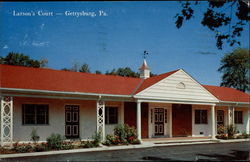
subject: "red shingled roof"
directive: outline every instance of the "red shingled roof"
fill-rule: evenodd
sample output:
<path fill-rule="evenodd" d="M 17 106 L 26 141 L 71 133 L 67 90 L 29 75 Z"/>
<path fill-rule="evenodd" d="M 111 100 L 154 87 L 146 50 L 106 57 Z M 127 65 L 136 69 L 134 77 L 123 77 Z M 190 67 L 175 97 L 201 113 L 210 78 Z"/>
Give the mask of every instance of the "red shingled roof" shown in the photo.
<path fill-rule="evenodd" d="M 122 95 L 131 95 L 134 91 L 137 86 L 141 81 L 141 78 L 136 78 L 116 76 L 96 74 L 83 73 L 77 72 L 72 72 L 57 70 L 48 69 L 40 68 L 31 68 L 19 66 L 0 65 L 0 69 L 1 87 L 6 88 L 11 88 L 30 89 L 39 90 L 62 91 L 72 92 L 95 93 L 105 94 Z"/>
<path fill-rule="evenodd" d="M 250 102 L 250 95 L 241 91 L 237 90 L 233 88 L 223 87 L 213 86 L 207 85 L 203 85 L 206 89 L 220 100 L 223 101 L 241 102 Z"/>
<path fill-rule="evenodd" d="M 173 71 L 149 78 L 144 80 L 139 78 L 124 77 L 118 76 L 85 73 L 56 70 L 39 68 L 31 68 L 19 66 L 0 65 L 0 87 L 5 88 L 31 89 L 36 90 L 62 91 L 67 92 L 71 92 L 94 93 L 101 94 L 124 95 L 132 95 L 138 93 L 154 84 L 178 71 L 178 70 Z M 206 89 L 220 100 L 222 101 L 245 102 L 249 102 L 250 95 L 232 88 L 203 85 Z"/>

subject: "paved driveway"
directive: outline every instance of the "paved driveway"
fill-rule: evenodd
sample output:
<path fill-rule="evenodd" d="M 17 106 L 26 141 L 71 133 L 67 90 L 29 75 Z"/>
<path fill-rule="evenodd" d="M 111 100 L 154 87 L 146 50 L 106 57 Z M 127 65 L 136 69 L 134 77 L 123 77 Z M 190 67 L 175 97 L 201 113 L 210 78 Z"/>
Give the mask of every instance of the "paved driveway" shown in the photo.
<path fill-rule="evenodd" d="M 238 143 L 234 143 L 212 144 L 190 145 L 180 146 L 162 147 L 158 147 L 139 149 L 120 150 L 114 151 L 89 152 L 83 153 L 79 153 L 65 154 L 44 156 L 32 157 L 20 158 L 4 159 L 4 161 L 91 161 L 95 160 L 100 161 L 126 161 L 161 160 L 167 161 L 170 160 L 189 160 L 193 161 L 196 160 L 200 161 L 209 160 L 217 160 L 221 161 L 236 160 L 250 160 L 250 142 L 242 142 Z"/>

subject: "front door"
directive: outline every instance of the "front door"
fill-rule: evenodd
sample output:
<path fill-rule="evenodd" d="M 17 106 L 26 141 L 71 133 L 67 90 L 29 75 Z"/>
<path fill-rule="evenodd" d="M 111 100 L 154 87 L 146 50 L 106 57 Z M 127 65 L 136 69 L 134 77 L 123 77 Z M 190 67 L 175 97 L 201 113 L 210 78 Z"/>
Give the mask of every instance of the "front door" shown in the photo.
<path fill-rule="evenodd" d="M 164 108 L 155 108 L 154 111 L 155 121 L 154 126 L 155 124 L 155 136 L 160 136 L 164 135 Z"/>
<path fill-rule="evenodd" d="M 177 137 L 181 137 L 190 136 L 192 135 L 192 105 L 182 104 L 173 104 L 172 107 L 172 132 L 173 136 Z"/>
<path fill-rule="evenodd" d="M 66 138 L 79 138 L 79 106 L 75 105 L 66 105 L 65 108 L 65 134 Z"/>
<path fill-rule="evenodd" d="M 224 133 L 224 128 L 223 130 L 224 124 L 224 110 L 217 110 L 217 133 L 219 133 L 217 134 Z"/>

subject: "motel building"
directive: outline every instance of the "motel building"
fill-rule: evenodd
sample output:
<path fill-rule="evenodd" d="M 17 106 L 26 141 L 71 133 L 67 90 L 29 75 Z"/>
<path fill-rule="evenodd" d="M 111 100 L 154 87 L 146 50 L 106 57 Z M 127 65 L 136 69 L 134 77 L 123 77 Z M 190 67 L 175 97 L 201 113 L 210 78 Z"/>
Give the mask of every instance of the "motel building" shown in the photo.
<path fill-rule="evenodd" d="M 145 59 L 140 69 L 140 78 L 125 77 L 108 75 L 73 72 L 40 68 L 34 68 L 18 66 L 0 65 L 0 95 L 1 99 L 0 130 L 0 136 L 1 146 L 8 145 L 15 141 L 26 142 L 30 141 L 30 134 L 33 128 L 37 128 L 37 132 L 41 141 L 46 141 L 46 138 L 53 133 L 59 133 L 69 139 L 86 139 L 91 138 L 95 131 L 101 131 L 103 141 L 107 134 L 111 134 L 116 125 L 125 123 L 131 126 L 135 126 L 140 140 L 155 138 L 160 138 L 169 139 L 177 137 L 188 137 L 192 138 L 201 137 L 215 139 L 218 126 L 222 125 L 226 126 L 230 124 L 234 124 L 240 133 L 250 133 L 250 125 L 249 94 L 230 88 L 207 85 L 202 85 L 186 72 L 182 69 L 176 70 L 152 77 L 150 77 L 150 70 Z"/>

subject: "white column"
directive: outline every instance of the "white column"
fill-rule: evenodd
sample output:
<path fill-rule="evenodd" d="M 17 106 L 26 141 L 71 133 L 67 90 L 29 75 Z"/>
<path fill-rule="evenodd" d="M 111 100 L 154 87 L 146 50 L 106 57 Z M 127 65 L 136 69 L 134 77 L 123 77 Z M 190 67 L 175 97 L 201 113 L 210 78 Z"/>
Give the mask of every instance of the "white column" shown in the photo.
<path fill-rule="evenodd" d="M 96 111 L 97 115 L 96 113 L 97 117 L 97 133 L 100 132 L 101 132 L 101 137 L 103 142 L 105 139 L 105 102 L 100 100 L 97 101 Z"/>
<path fill-rule="evenodd" d="M 172 138 L 172 105 L 169 110 L 170 110 L 169 113 L 169 137 Z"/>
<path fill-rule="evenodd" d="M 234 113 L 235 109 L 236 108 L 232 107 L 232 123 L 233 127 L 235 124 L 234 117 Z"/>
<path fill-rule="evenodd" d="M 141 102 L 139 101 L 137 101 L 137 132 L 138 138 L 141 142 Z"/>
<path fill-rule="evenodd" d="M 0 124 L 1 122 L 0 127 L 1 146 L 6 145 L 4 144 L 11 145 L 12 147 L 13 139 L 13 97 L 5 96 L 3 97 L 1 97 L 1 112 L 0 117 L 1 115 Z"/>
<path fill-rule="evenodd" d="M 124 124 L 124 102 L 121 102 L 120 113 L 120 123 L 123 124 Z"/>
<path fill-rule="evenodd" d="M 248 115 L 246 116 L 248 116 L 248 120 L 247 133 L 250 134 L 250 113 L 250 108 L 248 108 L 249 110 L 247 111 Z"/>
<path fill-rule="evenodd" d="M 0 146 L 3 146 L 3 141 L 2 128 L 2 115 L 3 103 L 3 99 L 1 95 L 0 98 Z"/>
<path fill-rule="evenodd" d="M 212 105 L 211 108 L 211 119 L 212 133 L 212 139 L 215 139 L 215 105 Z"/>
<path fill-rule="evenodd" d="M 234 107 L 230 106 L 229 108 L 228 106 L 229 118 L 228 123 L 229 121 L 228 125 L 232 125 L 230 124 L 234 125 Z"/>

